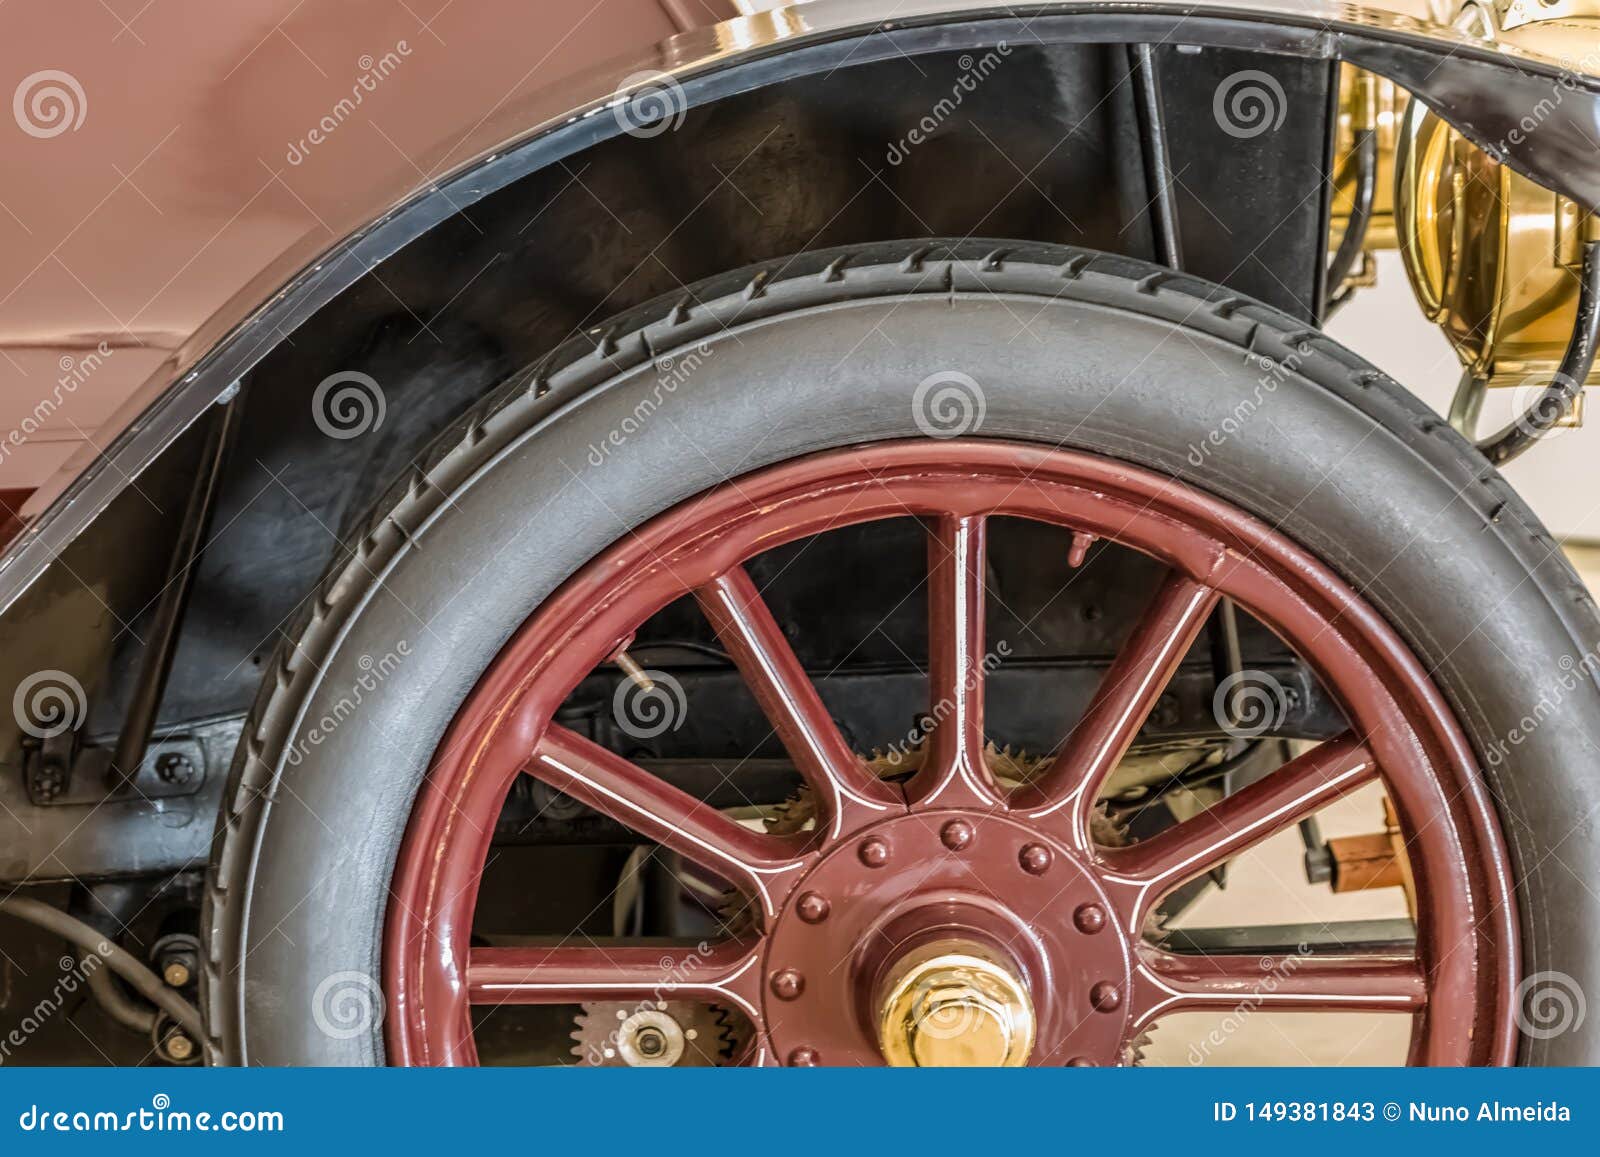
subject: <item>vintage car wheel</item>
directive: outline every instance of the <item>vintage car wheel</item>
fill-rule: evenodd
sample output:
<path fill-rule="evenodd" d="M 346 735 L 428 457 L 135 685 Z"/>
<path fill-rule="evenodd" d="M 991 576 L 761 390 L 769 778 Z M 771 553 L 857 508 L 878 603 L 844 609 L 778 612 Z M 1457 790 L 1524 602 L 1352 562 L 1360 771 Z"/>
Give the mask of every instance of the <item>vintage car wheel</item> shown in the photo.
<path fill-rule="evenodd" d="M 1462 439 L 1386 377 L 1311 328 L 1209 284 L 1124 259 L 1051 247 L 921 243 L 816 254 L 704 284 L 596 330 L 496 393 L 392 493 L 349 558 L 329 576 L 258 700 L 233 770 L 208 889 L 206 1003 L 215 1060 L 275 1064 L 473 1063 L 473 1005 L 700 1000 L 744 1017 L 743 1063 L 1123 1063 L 1155 1017 L 1182 1008 L 1366 1009 L 1412 1013 L 1414 1063 L 1592 1063 L 1594 1033 L 1577 1018 L 1559 1033 L 1530 1032 L 1518 1008 L 1548 984 L 1589 986 L 1600 845 L 1576 820 L 1590 811 L 1582 775 L 1600 708 L 1584 641 L 1600 637 L 1592 602 L 1532 515 Z M 919 773 L 897 788 L 868 775 L 833 724 L 741 563 L 762 550 L 840 525 L 912 515 L 927 526 L 930 696 L 946 705 Z M 994 517 L 1033 519 L 1150 555 L 1171 569 L 1045 777 L 1005 794 L 983 767 L 984 527 Z M 1224 597 L 1277 632 L 1341 705 L 1350 728 L 1197 816 L 1128 847 L 1104 848 L 1090 834 L 1095 797 L 1213 607 Z M 1159 895 L 1370 780 L 1381 779 L 1401 818 L 1418 900 L 1416 954 L 1275 960 L 1174 954 L 1143 935 Z M 820 801 L 816 827 L 784 837 L 751 831 L 552 719 L 567 694 L 662 606 L 692 593 Z M 741 934 L 705 947 L 474 944 L 477 888 L 506 791 L 524 770 L 737 887 L 748 913 Z M 946 992 L 960 1029 L 942 1033 L 906 1013 L 906 993 Z M 693 371 L 663 399 L 659 365 L 693 357 Z M 1573 670 L 1560 713 L 1533 715 L 1540 696 Z"/>

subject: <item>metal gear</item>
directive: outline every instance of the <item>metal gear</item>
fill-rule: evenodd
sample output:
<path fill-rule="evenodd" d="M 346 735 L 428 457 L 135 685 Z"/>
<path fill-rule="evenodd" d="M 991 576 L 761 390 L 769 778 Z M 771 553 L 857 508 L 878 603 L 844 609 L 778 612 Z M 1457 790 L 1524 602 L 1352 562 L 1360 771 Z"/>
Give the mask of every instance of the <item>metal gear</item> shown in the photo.
<path fill-rule="evenodd" d="M 696 1002 L 592 1002 L 583 1004 L 575 1019 L 573 1055 L 579 1065 L 593 1067 L 712 1067 L 727 1064 L 735 1057 L 739 1043 L 735 1020 L 726 1009 Z"/>

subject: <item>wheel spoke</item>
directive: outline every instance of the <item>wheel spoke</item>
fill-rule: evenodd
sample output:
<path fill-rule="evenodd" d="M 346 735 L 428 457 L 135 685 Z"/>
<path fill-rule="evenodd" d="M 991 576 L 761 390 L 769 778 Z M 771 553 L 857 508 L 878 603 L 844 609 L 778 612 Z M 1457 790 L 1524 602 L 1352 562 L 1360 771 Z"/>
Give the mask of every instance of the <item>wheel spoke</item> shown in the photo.
<path fill-rule="evenodd" d="M 998 806 L 1001 798 L 984 761 L 983 701 L 984 689 L 986 526 L 983 517 L 945 515 L 935 519 L 928 535 L 929 665 L 930 716 L 934 722 L 923 769 L 907 788 L 913 803 L 943 806 Z"/>
<path fill-rule="evenodd" d="M 817 796 L 833 837 L 877 819 L 904 806 L 899 792 L 872 775 L 848 745 L 744 567 L 736 567 L 694 593 L 703 612 L 728 651 L 794 763 Z"/>
<path fill-rule="evenodd" d="M 1427 1004 L 1427 987 L 1422 969 L 1415 959 L 1380 956 L 1321 957 L 1314 955 L 1181 956 L 1153 949 L 1142 950 L 1134 981 L 1133 1032 L 1143 1031 L 1156 1019 L 1172 1013 L 1217 1010 L 1418 1012 Z"/>
<path fill-rule="evenodd" d="M 1121 909 L 1125 927 L 1138 931 L 1151 907 L 1167 892 L 1220 864 L 1378 776 L 1378 767 L 1370 749 L 1348 732 L 1300 756 L 1193 817 L 1131 847 L 1105 850 L 1106 880 Z"/>
<path fill-rule="evenodd" d="M 720 875 L 759 902 L 764 921 L 774 915 L 808 861 L 791 842 L 749 830 L 702 801 L 670 785 L 622 757 L 564 727 L 550 725 L 525 770 L 552 787 L 606 815 L 648 839 Z"/>
<path fill-rule="evenodd" d="M 469 1001 L 474 1004 L 564 1004 L 591 1001 L 629 1001 L 698 1000 L 737 1005 L 759 1026 L 759 958 L 755 945 L 729 941 L 702 951 L 700 947 L 621 946 L 479 947 L 470 950 L 467 974 Z"/>
<path fill-rule="evenodd" d="M 1102 788 L 1144 723 L 1221 596 L 1216 590 L 1174 571 L 1162 583 L 1098 687 L 1087 709 L 1056 755 L 1047 774 L 1023 802 L 1036 820 L 1064 810 L 1070 829 L 1070 839 L 1079 846 L 1088 847 L 1088 818 Z"/>

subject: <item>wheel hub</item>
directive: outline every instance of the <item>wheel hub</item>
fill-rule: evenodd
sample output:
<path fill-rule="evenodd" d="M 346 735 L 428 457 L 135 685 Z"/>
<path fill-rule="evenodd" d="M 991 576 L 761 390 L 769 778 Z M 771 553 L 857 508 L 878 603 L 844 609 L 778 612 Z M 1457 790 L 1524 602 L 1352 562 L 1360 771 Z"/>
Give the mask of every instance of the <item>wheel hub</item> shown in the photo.
<path fill-rule="evenodd" d="M 1032 1050 L 1035 1031 L 1034 1003 L 1019 975 L 983 943 L 949 938 L 906 953 L 891 970 L 878 1003 L 879 1047 L 887 1064 L 898 1067 L 1015 1067 L 1025 1064 Z"/>
<path fill-rule="evenodd" d="M 1126 1024 L 1123 1006 L 1097 1008 L 1094 991 L 1128 991 L 1131 955 L 1128 937 L 1109 920 L 1074 922 L 1075 911 L 1109 912 L 1108 899 L 1072 854 L 1026 823 L 991 811 L 915 810 L 866 829 L 833 847 L 798 884 L 776 922 L 766 957 L 765 1015 L 777 1057 L 804 1056 L 824 1065 L 873 1056 L 892 1066 L 1005 1066 L 1025 1064 L 1117 1063 Z"/>

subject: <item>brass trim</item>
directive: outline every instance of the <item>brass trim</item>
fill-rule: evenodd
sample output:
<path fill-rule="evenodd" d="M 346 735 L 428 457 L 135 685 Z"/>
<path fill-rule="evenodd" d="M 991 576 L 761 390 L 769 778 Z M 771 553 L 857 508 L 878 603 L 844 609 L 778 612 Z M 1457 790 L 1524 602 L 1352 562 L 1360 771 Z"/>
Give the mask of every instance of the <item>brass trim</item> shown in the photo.
<path fill-rule="evenodd" d="M 907 953 L 891 969 L 881 985 L 877 1001 L 879 1046 L 887 1064 L 898 1067 L 1015 1067 L 1025 1065 L 1033 1048 L 1036 1028 L 1034 1006 L 1023 981 L 993 953 L 975 941 L 954 939 L 938 941 Z"/>

